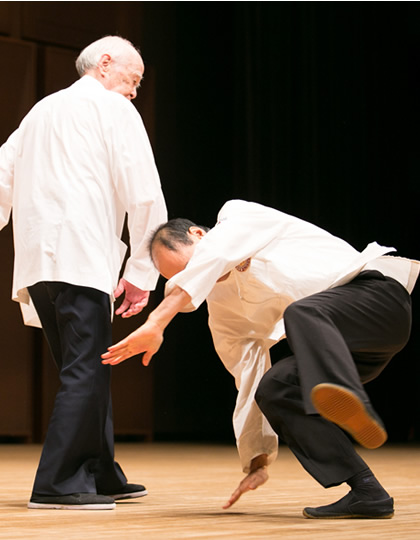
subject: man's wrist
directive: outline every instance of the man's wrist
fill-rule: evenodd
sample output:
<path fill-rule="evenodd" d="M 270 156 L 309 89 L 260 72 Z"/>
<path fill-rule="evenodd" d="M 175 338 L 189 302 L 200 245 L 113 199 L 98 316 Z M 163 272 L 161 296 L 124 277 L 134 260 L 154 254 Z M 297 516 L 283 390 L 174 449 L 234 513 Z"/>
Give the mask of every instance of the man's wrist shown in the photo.
<path fill-rule="evenodd" d="M 266 454 L 262 454 L 258 456 L 257 456 L 251 460 L 250 469 L 251 472 L 257 470 L 257 469 L 266 468 L 268 465 L 268 455 Z"/>
<path fill-rule="evenodd" d="M 146 321 L 146 323 L 154 325 L 160 332 L 161 333 L 163 334 L 165 327 L 163 324 L 158 324 L 160 323 L 156 320 L 152 320 L 154 319 L 150 317 L 152 316 L 149 316 Z"/>

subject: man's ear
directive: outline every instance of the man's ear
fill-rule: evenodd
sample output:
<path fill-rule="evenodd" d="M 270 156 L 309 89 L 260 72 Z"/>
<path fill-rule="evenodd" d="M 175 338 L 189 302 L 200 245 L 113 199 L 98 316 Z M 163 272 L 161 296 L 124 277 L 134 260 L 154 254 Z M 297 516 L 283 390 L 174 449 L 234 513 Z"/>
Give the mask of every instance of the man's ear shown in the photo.
<path fill-rule="evenodd" d="M 112 60 L 109 54 L 103 54 L 98 62 L 98 68 L 102 76 L 103 76 L 109 71 L 111 64 Z"/>
<path fill-rule="evenodd" d="M 201 239 L 206 233 L 203 229 L 197 226 L 191 226 L 188 231 L 190 234 L 198 238 L 199 239 Z"/>

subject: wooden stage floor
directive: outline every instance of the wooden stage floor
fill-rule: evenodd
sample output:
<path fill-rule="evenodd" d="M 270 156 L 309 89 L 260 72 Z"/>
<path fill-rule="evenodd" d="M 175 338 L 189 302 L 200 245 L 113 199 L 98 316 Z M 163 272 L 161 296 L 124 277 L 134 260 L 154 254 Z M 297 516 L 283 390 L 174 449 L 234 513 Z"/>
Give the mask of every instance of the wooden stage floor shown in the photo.
<path fill-rule="evenodd" d="M 326 490 L 319 486 L 304 470 L 286 447 L 281 446 L 278 459 L 271 467 L 270 480 L 257 490 L 246 494 L 230 509 L 225 511 L 221 508 L 242 477 L 235 448 L 231 446 L 157 443 L 120 444 L 116 448 L 116 456 L 131 482 L 143 483 L 148 487 L 149 495 L 141 499 L 117 503 L 117 509 L 109 511 L 46 510 L 28 510 L 26 506 L 41 449 L 40 445 L 0 445 L 0 538 L 28 540 L 33 539 L 81 540 L 86 539 L 151 539 L 264 539 L 381 540 L 420 539 L 420 446 L 387 446 L 374 451 L 359 450 L 395 501 L 396 512 L 394 519 L 378 520 L 310 520 L 302 516 L 303 507 L 331 503 L 349 491 L 346 485 Z"/>

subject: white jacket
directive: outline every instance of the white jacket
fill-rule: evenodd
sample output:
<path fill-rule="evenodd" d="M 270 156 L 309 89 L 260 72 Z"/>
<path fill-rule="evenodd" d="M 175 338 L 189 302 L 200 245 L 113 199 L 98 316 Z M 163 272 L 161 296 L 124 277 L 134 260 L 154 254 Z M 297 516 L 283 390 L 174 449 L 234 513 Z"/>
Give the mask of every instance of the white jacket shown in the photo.
<path fill-rule="evenodd" d="M 277 438 L 256 404 L 254 395 L 261 378 L 271 366 L 269 348 L 284 336 L 283 312 L 290 303 L 305 297 L 348 282 L 364 269 L 377 269 L 386 275 L 397 279 L 410 293 L 419 273 L 420 265 L 417 261 L 382 255 L 396 250 L 373 243 L 360 253 L 346 242 L 303 220 L 255 203 L 234 200 L 226 203 L 219 213 L 217 224 L 200 240 L 186 268 L 168 281 L 166 287 L 167 294 L 176 284 L 192 297 L 191 305 L 185 311 L 196 309 L 206 298 L 209 312 L 209 324 L 216 350 L 225 366 L 235 378 L 238 394 L 233 420 L 239 454 L 244 472 L 248 472 L 251 460 L 262 453 L 268 454 L 270 463 L 277 455 Z"/>
<path fill-rule="evenodd" d="M 127 246 L 120 240 L 126 214 L 128 218 L 131 252 L 124 271 L 124 278 L 142 290 L 151 290 L 155 288 L 158 275 L 151 262 L 147 250 L 147 242 L 151 231 L 167 219 L 166 208 L 152 151 L 142 120 L 132 103 L 120 94 L 105 89 L 100 82 L 89 76 L 85 76 L 68 88 L 48 96 L 35 105 L 0 150 L 0 229 L 7 224 L 12 207 L 15 255 L 12 298 L 22 303 L 29 303 L 27 287 L 40 281 L 59 281 L 95 288 L 113 296 Z"/>

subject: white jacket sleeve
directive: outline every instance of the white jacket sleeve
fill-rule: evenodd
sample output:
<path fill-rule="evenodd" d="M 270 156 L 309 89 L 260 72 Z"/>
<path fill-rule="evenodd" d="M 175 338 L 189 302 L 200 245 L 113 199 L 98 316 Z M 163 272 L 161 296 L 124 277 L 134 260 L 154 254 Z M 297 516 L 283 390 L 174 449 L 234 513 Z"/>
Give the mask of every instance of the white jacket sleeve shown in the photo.
<path fill-rule="evenodd" d="M 262 454 L 268 454 L 268 465 L 275 460 L 278 450 L 278 438 L 259 408 L 254 398 L 259 383 L 264 374 L 271 366 L 269 351 L 262 341 L 246 339 L 242 340 L 232 340 L 221 335 L 213 326 L 212 331 L 215 348 L 226 368 L 234 377 L 238 393 L 233 418 L 233 424 L 237 447 L 243 471 L 246 473 L 250 472 L 250 466 L 252 459 Z"/>
<path fill-rule="evenodd" d="M 7 225 L 10 218 L 13 200 L 14 167 L 18 135 L 17 129 L 0 148 L 0 229 Z"/>
<path fill-rule="evenodd" d="M 118 124 L 118 132 L 113 133 L 113 176 L 117 195 L 121 203 L 121 207 L 127 214 L 131 253 L 125 267 L 124 278 L 143 290 L 154 290 L 157 281 L 158 273 L 151 261 L 148 250 L 148 242 L 153 231 L 161 224 L 167 221 L 166 206 L 151 146 L 141 118 L 131 103 L 128 107 L 124 108 Z"/>
<path fill-rule="evenodd" d="M 167 282 L 166 287 L 167 294 L 177 285 L 188 293 L 192 297 L 191 305 L 196 310 L 208 296 L 218 279 L 248 258 L 253 256 L 274 240 L 286 234 L 289 221 L 288 216 L 274 209 L 255 203 L 238 200 L 233 200 L 226 203 L 219 213 L 217 224 L 200 241 L 195 250 L 193 255 L 185 269 L 177 274 Z"/>

